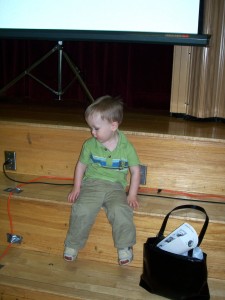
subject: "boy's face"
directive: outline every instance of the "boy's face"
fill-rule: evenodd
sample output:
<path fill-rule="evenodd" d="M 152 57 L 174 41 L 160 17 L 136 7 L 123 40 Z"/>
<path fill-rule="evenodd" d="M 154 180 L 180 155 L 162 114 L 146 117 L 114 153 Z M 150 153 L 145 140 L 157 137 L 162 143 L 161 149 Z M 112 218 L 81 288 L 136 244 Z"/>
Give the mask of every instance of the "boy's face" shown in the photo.
<path fill-rule="evenodd" d="M 108 141 L 114 137 L 114 134 L 115 132 L 118 128 L 118 122 L 109 122 L 108 120 L 102 119 L 100 114 L 98 113 L 94 113 L 88 117 L 87 122 L 91 130 L 92 135 L 96 138 L 99 142 L 104 143 Z"/>

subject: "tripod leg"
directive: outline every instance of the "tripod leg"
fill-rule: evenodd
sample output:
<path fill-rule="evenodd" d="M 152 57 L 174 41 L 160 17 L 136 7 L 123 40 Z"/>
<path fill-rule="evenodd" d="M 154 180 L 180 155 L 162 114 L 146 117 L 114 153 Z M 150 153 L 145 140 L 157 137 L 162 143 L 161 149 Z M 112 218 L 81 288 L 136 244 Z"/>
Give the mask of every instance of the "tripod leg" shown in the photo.
<path fill-rule="evenodd" d="M 68 56 L 64 51 L 63 54 L 68 64 L 78 80 L 81 86 L 87 95 L 90 101 L 93 102 L 94 102 L 94 100 L 86 85 L 81 77 L 77 68 L 72 62 Z"/>
<path fill-rule="evenodd" d="M 30 75 L 29 73 L 37 66 L 41 63 L 52 54 L 57 50 L 58 50 L 58 45 L 53 48 L 46 54 L 40 59 L 33 64 L 23 72 L 15 78 L 4 87 L 1 90 L 0 88 L 0 93 L 4 92 L 5 91 L 15 84 L 15 83 L 21 79 L 26 75 Z"/>
<path fill-rule="evenodd" d="M 0 93 L 2 93 L 7 90 L 12 86 L 18 81 L 26 75 L 28 73 L 25 71 L 11 81 L 5 86 L 1 89 L 0 88 Z"/>
<path fill-rule="evenodd" d="M 15 78 L 4 87 L 0 89 L 0 93 L 4 92 L 12 86 L 18 81 L 26 75 L 30 76 L 32 78 L 49 90 L 58 96 L 58 100 L 61 100 L 61 97 L 65 90 L 63 92 L 62 87 L 62 57 L 64 56 L 71 69 L 75 75 L 76 78 L 87 95 L 90 101 L 94 103 L 94 100 L 92 96 L 84 82 L 81 77 L 78 69 L 72 62 L 68 56 L 65 52 L 63 52 L 62 42 L 60 41 L 57 43 L 59 44 L 54 47 L 47 53 L 41 58 L 33 64 L 18 76 Z M 30 73 L 31 71 L 45 60 L 52 54 L 56 51 L 58 51 L 58 91 L 56 91 L 43 82 L 39 79 Z M 72 82 L 65 88 L 67 89 L 72 83 Z"/>
<path fill-rule="evenodd" d="M 62 43 L 60 40 L 58 43 L 58 100 L 61 100 L 61 97 L 63 93 L 62 90 L 62 60 L 63 50 Z"/>

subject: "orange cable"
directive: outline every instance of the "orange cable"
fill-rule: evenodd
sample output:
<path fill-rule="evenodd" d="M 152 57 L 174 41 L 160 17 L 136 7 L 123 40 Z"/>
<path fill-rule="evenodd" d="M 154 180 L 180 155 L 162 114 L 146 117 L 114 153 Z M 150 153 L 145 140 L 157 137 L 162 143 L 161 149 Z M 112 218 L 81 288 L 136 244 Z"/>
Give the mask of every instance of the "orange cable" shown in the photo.
<path fill-rule="evenodd" d="M 23 183 L 16 186 L 16 188 L 22 187 L 23 186 L 27 184 L 32 182 L 39 181 L 41 179 L 47 178 L 48 179 L 66 180 L 74 180 L 71 178 L 66 178 L 54 176 L 41 176 L 30 180 L 26 183 Z M 13 228 L 13 224 L 12 217 L 10 209 L 10 206 L 11 198 L 13 194 L 13 192 L 10 192 L 8 197 L 7 204 L 7 211 L 10 227 L 10 232 L 12 235 L 14 231 Z M 5 250 L 3 252 L 0 256 L 0 260 L 7 254 L 9 250 L 12 245 L 12 243 L 9 243 Z"/>
<path fill-rule="evenodd" d="M 165 189 L 160 189 L 160 191 L 160 193 L 159 193 L 158 192 L 159 189 L 153 188 L 148 188 L 142 187 L 140 188 L 139 189 L 139 193 L 147 194 L 150 193 L 154 193 L 160 194 L 161 193 L 162 192 L 175 195 L 180 195 L 185 196 L 190 198 L 205 199 L 210 198 L 221 199 L 225 201 L 225 197 L 221 195 L 209 194 L 197 194 L 185 192 L 180 191 L 176 191 Z"/>

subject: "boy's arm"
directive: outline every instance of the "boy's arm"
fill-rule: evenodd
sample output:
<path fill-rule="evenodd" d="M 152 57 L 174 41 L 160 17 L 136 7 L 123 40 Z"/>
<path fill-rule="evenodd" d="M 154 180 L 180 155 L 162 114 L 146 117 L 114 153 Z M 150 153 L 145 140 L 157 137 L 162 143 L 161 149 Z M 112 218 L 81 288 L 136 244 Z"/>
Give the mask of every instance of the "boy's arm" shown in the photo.
<path fill-rule="evenodd" d="M 87 166 L 79 161 L 78 162 L 75 169 L 74 176 L 74 185 L 72 191 L 69 193 L 68 198 L 68 202 L 75 202 L 78 196 L 79 196 L 80 190 L 81 185 L 84 174 Z"/>
<path fill-rule="evenodd" d="M 127 198 L 128 204 L 133 208 L 138 208 L 139 206 L 137 195 L 138 194 L 138 190 L 140 183 L 140 167 L 139 165 L 137 166 L 130 167 L 131 178 L 130 181 L 130 186 Z"/>

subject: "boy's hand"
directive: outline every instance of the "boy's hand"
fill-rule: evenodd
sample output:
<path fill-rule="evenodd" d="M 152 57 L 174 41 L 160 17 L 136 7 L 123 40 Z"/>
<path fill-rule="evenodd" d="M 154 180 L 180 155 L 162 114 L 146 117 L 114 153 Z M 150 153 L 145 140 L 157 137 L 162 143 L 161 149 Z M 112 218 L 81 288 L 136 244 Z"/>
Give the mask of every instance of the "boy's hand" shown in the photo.
<path fill-rule="evenodd" d="M 134 166 L 130 167 L 131 177 L 130 183 L 129 192 L 127 199 L 129 206 L 135 209 L 139 208 L 139 204 L 138 199 L 137 197 L 140 180 L 140 166 L 138 165 L 136 166 Z"/>
<path fill-rule="evenodd" d="M 80 191 L 81 190 L 77 188 L 73 188 L 73 190 L 69 193 L 68 198 L 68 202 L 73 203 L 76 201 L 79 195 Z"/>
<path fill-rule="evenodd" d="M 135 209 L 139 208 L 139 202 L 137 197 L 136 196 L 132 196 L 128 195 L 127 200 L 128 203 L 130 207 L 133 207 L 131 208 Z"/>

